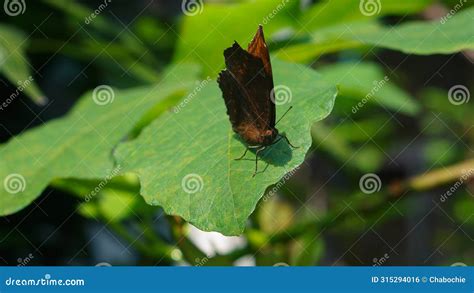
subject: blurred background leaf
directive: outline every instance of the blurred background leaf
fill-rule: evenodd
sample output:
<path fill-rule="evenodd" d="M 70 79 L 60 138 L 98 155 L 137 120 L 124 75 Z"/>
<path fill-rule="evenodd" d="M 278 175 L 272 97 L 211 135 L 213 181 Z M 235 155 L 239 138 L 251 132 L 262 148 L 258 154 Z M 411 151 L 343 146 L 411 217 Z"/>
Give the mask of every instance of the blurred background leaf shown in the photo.
<path fill-rule="evenodd" d="M 31 71 L 32 66 L 27 59 L 24 51 L 29 41 L 26 35 L 20 31 L 12 27 L 0 24 L 0 73 L 4 74 L 13 85 L 17 87 L 17 91 L 24 92 L 36 103 L 40 105 L 43 105 L 47 103 L 47 99 L 35 83 Z M 20 94 L 16 94 L 15 97 L 19 95 Z"/>

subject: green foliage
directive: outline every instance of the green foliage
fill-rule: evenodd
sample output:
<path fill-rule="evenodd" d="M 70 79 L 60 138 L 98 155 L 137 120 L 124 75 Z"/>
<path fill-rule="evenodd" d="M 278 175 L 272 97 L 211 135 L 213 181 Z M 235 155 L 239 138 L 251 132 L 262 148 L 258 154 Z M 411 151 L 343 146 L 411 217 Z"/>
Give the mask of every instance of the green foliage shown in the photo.
<path fill-rule="evenodd" d="M 472 37 L 474 34 L 474 27 L 472 24 L 472 15 L 474 12 L 474 7 L 458 12 L 444 23 L 438 19 L 428 23 L 423 21 L 407 23 L 394 27 L 383 28 L 375 32 L 357 34 L 354 38 L 363 43 L 400 51 L 409 54 L 419 54 L 423 55 L 434 54 L 446 54 L 474 48 L 474 40 Z"/>
<path fill-rule="evenodd" d="M 352 48 L 357 48 L 369 46 L 386 48 L 412 54 L 447 54 L 474 48 L 474 41 L 472 37 L 474 29 L 471 16 L 474 11 L 474 7 L 459 12 L 446 21 L 435 20 L 431 22 L 419 21 L 408 22 L 391 27 L 386 27 L 368 19 L 352 19 L 348 22 L 310 31 L 309 41 L 284 48 L 278 55 L 285 60 L 304 61 L 325 54 Z"/>
<path fill-rule="evenodd" d="M 97 201 L 92 202 L 82 203 L 79 207 L 79 213 L 87 218 L 100 219 L 104 219 L 109 222 L 119 222 L 123 220 L 133 213 L 138 199 L 137 194 L 132 194 L 126 191 L 105 189 L 100 194 Z"/>
<path fill-rule="evenodd" d="M 361 0 L 341 0 L 337 1 L 325 0 L 314 5 L 303 14 L 300 24 L 307 30 L 312 30 L 335 25 L 342 23 L 346 24 L 354 21 L 375 19 L 387 15 L 404 15 L 417 12 L 423 9 L 429 4 L 433 2 L 433 0 L 415 0 L 409 1 L 387 0 L 382 1 L 380 5 L 372 7 L 374 5 L 369 4 L 365 10 L 369 13 L 366 15 L 362 14 L 360 8 L 361 4 Z"/>
<path fill-rule="evenodd" d="M 296 240 L 292 243 L 290 261 L 291 265 L 300 266 L 307 266 L 318 265 L 324 255 L 325 251 L 325 245 L 323 239 L 319 238 L 314 238 L 314 231 L 309 230 L 308 233 Z"/>
<path fill-rule="evenodd" d="M 345 133 L 347 132 L 340 131 L 340 125 L 333 125 L 330 127 L 323 122 L 321 122 L 314 125 L 312 133 L 316 151 L 323 151 L 328 153 L 335 158 L 342 164 L 356 168 L 364 172 L 369 172 L 378 169 L 383 159 L 383 154 L 375 147 L 364 142 L 362 146 L 363 148 L 352 145 Z M 353 134 L 360 130 L 357 125 L 352 125 L 352 127 L 348 127 L 347 131 L 353 133 Z M 364 133 L 366 142 L 368 138 L 368 134 Z"/>
<path fill-rule="evenodd" d="M 355 99 L 352 112 L 355 113 L 362 109 L 366 103 L 375 103 L 386 109 L 411 115 L 416 114 L 419 110 L 419 104 L 402 90 L 396 86 L 389 76 L 384 73 L 381 66 L 373 63 L 355 62 L 340 63 L 319 68 L 324 78 L 331 82 L 339 85 L 340 95 L 346 98 Z"/>
<path fill-rule="evenodd" d="M 82 201 L 78 207 L 78 211 L 83 217 L 99 220 L 104 220 L 108 222 L 119 222 L 139 213 L 140 206 L 139 187 L 136 177 L 132 175 L 112 177 L 106 181 L 77 179 L 60 179 L 54 180 L 51 184 L 54 188 L 65 191 L 76 196 Z"/>
<path fill-rule="evenodd" d="M 474 208 L 474 202 L 472 192 L 468 191 L 469 192 L 461 192 L 455 195 L 460 199 L 455 203 L 454 210 L 454 214 L 457 220 L 464 225 L 471 227 L 474 227 L 474 219 L 472 215 Z"/>
<path fill-rule="evenodd" d="M 305 62 L 324 55 L 349 49 L 353 49 L 363 47 L 363 45 L 358 39 L 346 37 L 349 33 L 356 35 L 361 33 L 378 31 L 381 27 L 377 22 L 365 20 L 360 20 L 362 21 L 337 24 L 320 28 L 312 32 L 307 36 L 305 36 L 304 41 L 284 47 L 277 52 L 277 56 L 284 60 L 298 62 Z"/>
<path fill-rule="evenodd" d="M 89 62 L 96 59 L 101 63 L 101 67 L 111 68 L 107 71 L 127 69 L 127 73 L 131 75 L 137 80 L 148 84 L 156 83 L 159 79 L 156 69 L 160 64 L 156 57 L 152 53 L 152 49 L 156 49 L 162 46 L 165 42 L 163 28 L 156 23 L 148 21 L 148 29 L 152 29 L 155 33 L 161 30 L 160 43 L 157 45 L 155 40 L 148 43 L 138 42 L 135 34 L 142 35 L 140 28 L 141 22 L 148 20 L 143 17 L 137 22 L 136 27 L 131 27 L 126 30 L 120 25 L 116 25 L 102 13 L 97 14 L 94 10 L 78 2 L 68 1 L 42 0 L 47 4 L 53 8 L 59 10 L 67 15 L 71 18 L 70 25 L 74 27 L 79 35 L 82 33 L 87 37 L 79 38 L 78 43 L 74 43 L 74 39 L 62 44 L 58 44 L 59 49 L 55 49 L 54 40 L 40 41 L 36 43 L 37 50 L 45 49 L 52 47 L 55 52 L 59 51 L 65 54 L 84 61 Z M 113 2 L 105 2 L 98 5 L 105 5 L 106 9 Z M 123 82 L 123 78 L 119 78 L 121 85 Z"/>
<path fill-rule="evenodd" d="M 205 73 L 214 76 L 224 67 L 223 50 L 231 45 L 236 40 L 242 47 L 246 47 L 251 40 L 259 24 L 265 24 L 266 39 L 271 39 L 271 36 L 284 28 L 293 26 L 298 13 L 298 5 L 297 1 L 291 1 L 285 5 L 281 6 L 277 13 L 274 12 L 280 1 L 268 0 L 261 0 L 257 1 L 250 1 L 239 4 L 227 5 L 208 3 L 202 13 L 194 16 L 184 17 L 179 40 L 175 55 L 174 62 L 180 62 L 184 61 L 201 63 Z"/>
<path fill-rule="evenodd" d="M 0 24 L 0 73 L 6 76 L 11 83 L 20 91 L 24 91 L 36 104 L 45 104 L 47 100 L 43 93 L 39 89 L 34 81 L 31 72 L 31 65 L 27 60 L 25 54 L 25 49 L 28 44 L 28 38 L 20 31 L 14 28 L 3 25 Z M 18 97 L 19 93 L 14 93 L 15 97 Z"/>
<path fill-rule="evenodd" d="M 54 178 L 105 178 L 116 175 L 121 171 L 120 166 L 114 166 L 112 151 L 121 140 L 125 138 L 142 116 L 148 112 L 151 107 L 178 92 L 183 94 L 193 86 L 197 70 L 195 66 L 184 65 L 179 67 L 171 68 L 162 82 L 154 86 L 128 90 L 116 90 L 93 94 L 93 92 L 86 93 L 79 104 L 65 117 L 52 121 L 43 126 L 31 130 L 10 140 L 7 144 L 0 146 L 0 178 L 6 178 L 11 174 L 20 174 L 24 179 L 24 189 L 16 193 L 9 192 L 3 184 L 0 190 L 0 215 L 6 215 L 18 211 L 33 201 Z M 95 102 L 109 101 L 105 105 L 100 105 Z M 98 95 L 105 95 L 105 101 Z"/>
<path fill-rule="evenodd" d="M 117 161 L 126 171 L 135 173 L 140 177 L 141 193 L 149 204 L 162 206 L 167 213 L 181 216 L 201 229 L 208 231 L 217 231 L 229 235 L 237 235 L 243 231 L 247 219 L 264 193 L 265 189 L 279 180 L 288 172 L 301 164 L 311 144 L 310 130 L 312 123 L 327 117 L 333 106 L 337 90 L 331 84 L 323 81 L 320 75 L 305 67 L 274 60 L 275 85 L 286 85 L 291 91 L 291 102 L 277 107 L 277 112 L 281 115 L 291 104 L 295 108 L 277 125 L 281 132 L 287 135 L 290 141 L 299 148 L 293 150 L 282 140 L 265 151 L 259 169 L 264 171 L 252 178 L 255 165 L 253 153 L 248 154 L 249 160 L 235 161 L 245 150 L 246 146 L 239 140 L 231 129 L 217 83 L 213 82 L 202 88 L 185 107 L 176 114 L 170 113 L 162 116 L 142 131 L 141 135 L 134 141 L 120 145 L 116 152 Z"/>

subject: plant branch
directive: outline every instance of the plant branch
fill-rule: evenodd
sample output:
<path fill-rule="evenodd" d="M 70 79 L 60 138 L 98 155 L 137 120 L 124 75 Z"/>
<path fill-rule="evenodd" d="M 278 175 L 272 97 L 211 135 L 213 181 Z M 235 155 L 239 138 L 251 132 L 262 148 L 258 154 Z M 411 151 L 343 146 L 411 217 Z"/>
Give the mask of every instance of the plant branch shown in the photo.
<path fill-rule="evenodd" d="M 474 177 L 474 159 L 470 159 L 460 163 L 445 167 L 419 175 L 412 177 L 405 181 L 393 183 L 389 188 L 392 194 L 398 195 L 407 190 L 422 191 L 427 190 L 454 181 L 464 181 Z"/>

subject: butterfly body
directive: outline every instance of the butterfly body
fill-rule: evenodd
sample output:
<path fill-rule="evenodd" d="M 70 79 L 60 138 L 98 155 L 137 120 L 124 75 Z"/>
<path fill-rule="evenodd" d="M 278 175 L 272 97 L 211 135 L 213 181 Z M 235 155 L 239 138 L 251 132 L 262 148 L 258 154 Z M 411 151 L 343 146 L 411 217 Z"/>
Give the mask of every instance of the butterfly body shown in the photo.
<path fill-rule="evenodd" d="M 252 146 L 266 146 L 271 145 L 278 135 L 278 129 L 269 129 L 263 130 L 256 128 L 252 125 L 242 125 L 233 130 L 240 135 L 239 136 L 249 145 Z"/>

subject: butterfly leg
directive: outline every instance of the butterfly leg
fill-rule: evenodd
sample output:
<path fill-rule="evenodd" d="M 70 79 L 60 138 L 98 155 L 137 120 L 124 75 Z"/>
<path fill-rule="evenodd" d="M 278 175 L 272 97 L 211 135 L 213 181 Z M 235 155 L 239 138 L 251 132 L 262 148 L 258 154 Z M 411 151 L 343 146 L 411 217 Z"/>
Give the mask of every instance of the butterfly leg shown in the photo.
<path fill-rule="evenodd" d="M 259 148 L 258 148 L 255 153 L 256 157 L 255 155 L 255 170 L 253 175 L 252 176 L 253 178 L 257 174 L 258 168 L 258 157 L 259 153 L 265 149 L 266 147 L 267 146 L 263 146 Z"/>
<path fill-rule="evenodd" d="M 285 139 L 288 144 L 289 145 L 293 148 L 299 148 L 299 147 L 292 145 L 288 138 L 284 135 L 282 135 L 280 134 L 281 137 Z"/>
<path fill-rule="evenodd" d="M 233 159 L 236 160 L 240 160 L 244 158 L 249 149 L 250 148 L 246 148 L 245 152 L 243 154 L 243 156 L 242 154 L 239 158 Z"/>
<path fill-rule="evenodd" d="M 243 154 L 243 156 L 242 154 L 239 158 L 233 159 L 236 160 L 240 160 L 244 158 L 249 149 L 260 148 L 260 146 L 248 146 Z"/>

